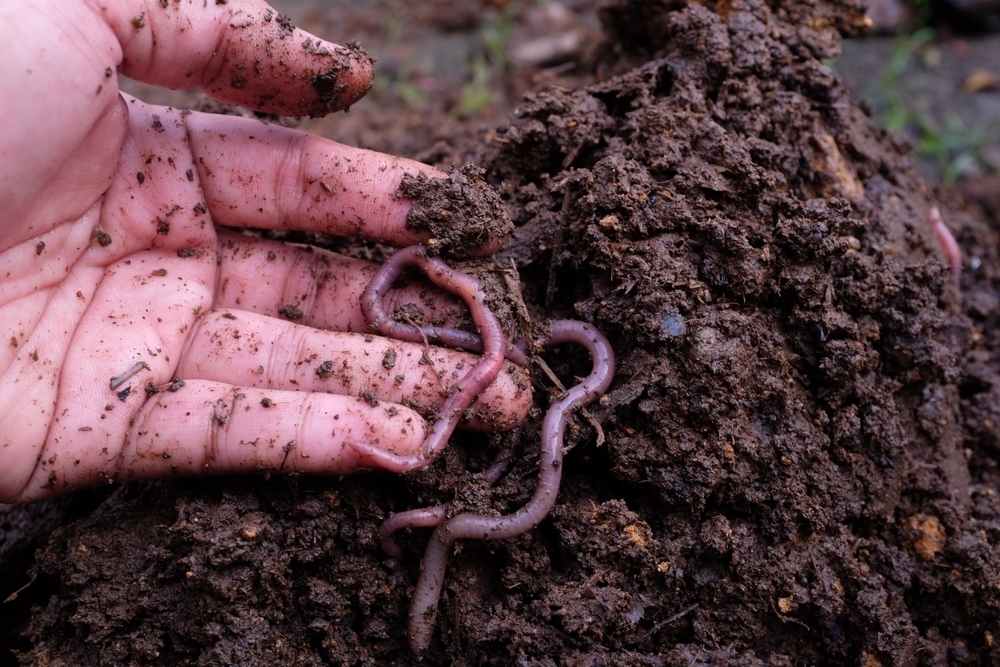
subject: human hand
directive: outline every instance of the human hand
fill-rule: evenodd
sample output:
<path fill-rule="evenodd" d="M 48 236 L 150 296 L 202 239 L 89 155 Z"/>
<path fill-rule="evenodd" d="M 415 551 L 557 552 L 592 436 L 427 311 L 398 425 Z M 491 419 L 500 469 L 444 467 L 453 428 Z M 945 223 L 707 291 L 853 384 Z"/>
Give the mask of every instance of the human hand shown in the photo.
<path fill-rule="evenodd" d="M 0 41 L 8 52 L 0 88 L 0 432 L 0 502 L 24 502 L 103 482 L 174 475 L 279 470 L 338 474 L 357 470 L 366 461 L 348 441 L 373 443 L 404 455 L 420 448 L 428 424 L 410 405 L 438 407 L 473 355 L 436 348 L 423 346 L 370 336 L 358 300 L 376 267 L 358 261 L 215 228 L 217 224 L 240 228 L 301 229 L 410 245 L 428 237 L 405 226 L 409 202 L 394 195 L 404 173 L 442 176 L 418 163 L 339 145 L 304 133 L 254 121 L 153 107 L 118 93 L 116 70 L 136 79 L 173 88 L 201 87 L 218 100 L 285 115 L 319 115 L 348 106 L 362 96 L 372 81 L 371 62 L 360 53 L 321 41 L 293 27 L 260 1 L 110 0 L 105 3 L 7 0 L 0 5 Z M 518 370 L 501 375 L 478 400 L 476 413 L 496 416 L 471 428 L 504 429 L 522 420 L 531 402 Z M 395 290 L 389 300 L 418 303 L 417 291 Z M 448 298 L 431 299 L 446 316 Z M 135 371 L 112 389 L 112 377 Z"/>

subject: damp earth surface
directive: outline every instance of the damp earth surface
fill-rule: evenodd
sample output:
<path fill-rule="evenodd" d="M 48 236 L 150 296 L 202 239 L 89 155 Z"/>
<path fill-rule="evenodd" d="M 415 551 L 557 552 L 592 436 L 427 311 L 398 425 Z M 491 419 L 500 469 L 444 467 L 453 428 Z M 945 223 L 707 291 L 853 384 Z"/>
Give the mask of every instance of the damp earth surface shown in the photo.
<path fill-rule="evenodd" d="M 740 665 L 979 665 L 1000 663 L 1000 359 L 996 211 L 920 181 L 904 141 L 877 128 L 829 67 L 843 37 L 865 29 L 861 2 L 609 2 L 597 6 L 594 43 L 561 85 L 551 85 L 554 68 L 524 75 L 510 117 L 483 124 L 445 112 L 431 146 L 414 145 L 412 132 L 385 132 L 381 146 L 371 138 L 390 123 L 420 124 L 403 105 L 364 117 L 352 110 L 345 128 L 360 143 L 438 163 L 475 162 L 515 227 L 495 265 L 518 270 L 521 317 L 541 328 L 549 318 L 591 321 L 610 338 L 619 362 L 612 389 L 569 427 L 563 483 L 555 509 L 539 528 L 510 542 L 461 542 L 450 562 L 434 637 L 424 665 Z M 280 476 L 138 483 L 0 510 L 0 596 L 25 588 L 0 607 L 0 665 L 415 665 L 403 630 L 427 530 L 399 535 L 405 558 L 397 564 L 380 553 L 374 531 L 393 512 L 450 501 L 453 511 L 508 512 L 522 506 L 535 490 L 537 414 L 525 430 L 513 470 L 492 490 L 481 477 L 504 438 L 459 435 L 434 466 L 403 477 L 380 473 L 337 479 Z M 927 212 L 937 205 L 966 257 L 960 290 L 955 290 Z M 543 357 L 566 383 L 587 372 L 586 356 L 567 346 Z M 437 2 L 427 24 L 454 33 L 461 3 Z M 540 374 L 535 379 L 540 413 L 552 385 Z"/>

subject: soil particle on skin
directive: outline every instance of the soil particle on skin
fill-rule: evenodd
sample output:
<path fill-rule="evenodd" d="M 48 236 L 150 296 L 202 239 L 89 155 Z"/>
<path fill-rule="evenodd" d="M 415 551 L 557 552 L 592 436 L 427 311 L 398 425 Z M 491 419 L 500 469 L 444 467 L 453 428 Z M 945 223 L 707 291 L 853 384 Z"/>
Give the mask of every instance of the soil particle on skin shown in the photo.
<path fill-rule="evenodd" d="M 302 310 L 297 306 L 293 304 L 284 304 L 279 307 L 277 311 L 279 314 L 289 320 L 294 321 L 300 320 L 304 314 Z"/>
<path fill-rule="evenodd" d="M 333 362 L 329 360 L 323 362 L 315 368 L 315 374 L 321 379 L 328 379 L 332 375 L 333 371 Z"/>
<path fill-rule="evenodd" d="M 286 37 L 294 33 L 295 26 L 291 19 L 284 15 L 279 14 L 276 20 L 276 24 L 278 25 L 281 36 Z"/>
<path fill-rule="evenodd" d="M 517 267 L 524 303 L 511 305 L 510 318 L 574 317 L 592 322 L 610 337 L 619 361 L 609 394 L 589 409 L 607 438 L 599 449 L 586 419 L 570 420 L 563 483 L 556 506 L 539 528 L 513 541 L 461 543 L 449 563 L 434 639 L 422 665 L 1000 665 L 996 620 L 1000 615 L 1000 298 L 999 222 L 988 227 L 960 202 L 922 186 L 905 154 L 849 100 L 824 62 L 837 54 L 839 36 L 857 30 L 864 14 L 854 2 L 639 3 L 614 0 L 601 13 L 608 36 L 594 65 L 601 81 L 586 88 L 534 93 L 473 157 L 499 192 L 515 229 L 496 265 Z M 135 484 L 116 489 L 99 507 L 32 541 L 42 548 L 12 627 L 21 665 L 222 664 L 263 665 L 419 664 L 406 650 L 405 616 L 428 530 L 401 531 L 402 563 L 392 563 L 379 552 L 374 530 L 392 512 L 449 502 L 454 511 L 508 513 L 523 506 L 535 489 L 538 423 L 549 394 L 543 389 L 522 435 L 514 468 L 492 490 L 480 477 L 503 442 L 501 436 L 458 435 L 434 466 L 403 477 L 381 474 L 334 479 L 288 477 Z M 469 175 L 461 171 L 442 184 L 441 215 L 426 213 L 420 223 L 459 253 L 479 241 L 476 230 L 449 237 Z M 938 204 L 966 254 L 961 295 L 955 293 L 926 214 L 931 203 Z M 568 384 L 589 370 L 585 354 L 563 345 L 543 357 Z M 29 580 L 22 549 L 19 579 L 0 567 L 9 590 Z"/>
<path fill-rule="evenodd" d="M 335 53 L 331 53 L 325 48 L 318 48 L 318 43 L 308 39 L 301 45 L 308 52 L 314 55 L 321 55 L 333 57 L 337 60 L 336 64 L 320 72 L 313 77 L 312 84 L 319 98 L 310 110 L 308 115 L 315 117 L 324 116 L 335 110 L 346 108 L 345 101 L 345 95 L 349 90 L 348 84 L 339 82 L 340 74 L 350 69 L 352 61 L 361 62 L 365 61 L 376 62 L 357 42 L 350 42 Z M 367 91 L 352 94 L 356 99 L 362 96 Z"/>

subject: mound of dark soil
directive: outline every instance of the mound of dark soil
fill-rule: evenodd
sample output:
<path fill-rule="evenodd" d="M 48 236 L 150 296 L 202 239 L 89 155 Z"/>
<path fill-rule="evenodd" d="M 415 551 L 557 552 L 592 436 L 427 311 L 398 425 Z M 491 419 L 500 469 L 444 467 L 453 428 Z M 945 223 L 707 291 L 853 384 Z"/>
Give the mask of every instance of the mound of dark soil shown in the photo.
<path fill-rule="evenodd" d="M 699 5 L 615 0 L 601 10 L 608 38 L 595 69 L 605 80 L 587 88 L 530 95 L 505 127 L 486 135 L 479 161 L 503 197 L 517 230 L 498 262 L 516 262 L 532 318 L 575 317 L 593 322 L 610 336 L 620 361 L 613 389 L 592 411 L 608 440 L 599 448 L 585 419 L 574 425 L 558 506 L 539 529 L 511 542 L 463 544 L 452 558 L 434 640 L 424 665 L 979 665 L 1000 663 L 1000 561 L 998 317 L 996 233 L 954 207 L 943 209 L 968 256 L 960 295 L 953 290 L 926 212 L 935 196 L 920 183 L 900 147 L 846 97 L 825 61 L 836 55 L 840 33 L 860 28 L 864 16 L 855 4 L 733 2 Z M 33 508 L 66 517 L 48 540 L 40 533 L 0 552 L 5 589 L 24 579 L 25 544 L 42 543 L 33 583 L 18 600 L 25 640 L 10 632 L 24 665 L 411 664 L 402 628 L 425 536 L 420 530 L 402 539 L 408 559 L 395 569 L 374 544 L 374 529 L 389 512 L 450 500 L 506 511 L 524 504 L 535 484 L 528 438 L 524 459 L 496 490 L 486 491 L 479 475 L 496 446 L 464 438 L 430 469 L 404 478 L 375 474 L 347 479 L 237 479 L 129 485 L 93 502 L 81 518 L 42 502 Z M 586 366 L 570 351 L 546 358 L 567 379 Z"/>

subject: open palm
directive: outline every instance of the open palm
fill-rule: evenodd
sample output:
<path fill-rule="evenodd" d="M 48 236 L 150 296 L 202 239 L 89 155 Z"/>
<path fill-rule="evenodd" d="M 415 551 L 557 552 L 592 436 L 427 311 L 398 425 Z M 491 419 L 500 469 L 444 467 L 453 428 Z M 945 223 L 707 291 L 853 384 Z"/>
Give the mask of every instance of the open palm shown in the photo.
<path fill-rule="evenodd" d="M 118 94 L 116 73 L 174 88 L 199 86 L 218 99 L 273 113 L 317 115 L 348 106 L 365 93 L 373 75 L 368 59 L 300 32 L 262 3 L 173 0 L 78 2 L 7 0 L 0 7 L 0 41 L 10 53 L 0 87 L 0 422 L 0 502 L 21 502 L 107 481 L 170 475 L 279 469 L 328 473 L 350 472 L 364 463 L 345 442 L 363 440 L 403 454 L 418 449 L 427 428 L 422 416 L 406 405 L 436 406 L 447 396 L 450 370 L 471 363 L 462 352 L 425 348 L 369 336 L 357 301 L 375 268 L 359 261 L 218 229 L 215 225 L 318 231 L 408 245 L 425 239 L 404 225 L 409 204 L 394 195 L 403 173 L 439 174 L 419 163 L 338 145 L 314 136 L 252 120 L 158 108 Z M 531 402 L 521 380 L 505 372 L 479 400 L 496 420 L 471 426 L 504 429 L 521 420 Z"/>

